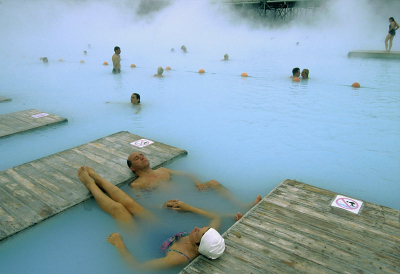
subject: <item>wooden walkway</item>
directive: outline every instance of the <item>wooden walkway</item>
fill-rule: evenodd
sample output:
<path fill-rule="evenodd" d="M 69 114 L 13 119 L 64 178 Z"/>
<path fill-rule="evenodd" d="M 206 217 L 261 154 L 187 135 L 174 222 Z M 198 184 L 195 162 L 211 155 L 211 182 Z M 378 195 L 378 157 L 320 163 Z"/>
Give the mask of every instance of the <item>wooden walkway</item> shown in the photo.
<path fill-rule="evenodd" d="M 11 101 L 11 99 L 9 98 L 1 97 L 0 95 L 0 102 Z"/>
<path fill-rule="evenodd" d="M 208 260 L 204 256 L 200 256 L 184 269 L 180 274 L 207 273 L 302 273 L 354 273 L 358 274 L 367 273 L 400 273 L 400 211 L 364 201 L 359 215 L 330 205 L 337 200 L 336 193 L 292 180 L 285 180 L 225 233 L 223 235 L 226 245 L 225 253 L 218 260 Z"/>
<path fill-rule="evenodd" d="M 167 163 L 180 156 L 187 155 L 187 151 L 156 142 L 142 148 L 129 144 L 144 138 L 124 131 L 97 140 L 68 150 L 64 151 L 18 166 L 0 172 L 0 241 L 16 233 L 80 203 L 91 197 L 90 193 L 77 178 L 77 171 L 80 166 L 85 165 L 93 167 L 97 173 L 115 185 L 120 186 L 132 181 L 136 176 L 127 166 L 126 160 L 129 154 L 136 151 L 143 153 L 149 159 L 152 168 L 156 168 Z"/>
<path fill-rule="evenodd" d="M 378 51 L 367 50 L 363 51 L 352 51 L 348 53 L 348 57 L 368 58 L 373 58 L 392 59 L 400 59 L 400 51 L 394 51 L 390 52 Z"/>
<path fill-rule="evenodd" d="M 26 131 L 37 128 L 55 124 L 67 121 L 67 119 L 40 111 L 33 109 L 22 111 L 6 114 L 0 115 L 0 137 L 8 136 L 14 134 Z"/>

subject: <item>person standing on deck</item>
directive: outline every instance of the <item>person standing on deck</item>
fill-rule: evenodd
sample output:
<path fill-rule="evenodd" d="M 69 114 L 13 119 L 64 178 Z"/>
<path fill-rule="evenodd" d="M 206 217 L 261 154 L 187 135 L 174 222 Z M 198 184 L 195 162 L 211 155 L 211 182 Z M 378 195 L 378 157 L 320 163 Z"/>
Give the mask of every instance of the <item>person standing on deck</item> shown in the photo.
<path fill-rule="evenodd" d="M 389 26 L 389 30 L 385 40 L 385 48 L 386 48 L 385 52 L 390 52 L 392 45 L 393 39 L 396 33 L 396 30 L 399 29 L 400 26 L 399 25 L 394 19 L 395 18 L 391 17 L 389 19 L 390 24 Z M 390 41 L 389 46 L 388 48 L 388 41 Z"/>
<path fill-rule="evenodd" d="M 120 60 L 121 60 L 120 55 L 121 51 L 120 47 L 116 46 L 115 48 L 114 46 L 114 52 L 115 52 L 113 56 L 112 55 L 113 68 L 112 72 L 115 74 L 120 73 L 121 69 Z"/>

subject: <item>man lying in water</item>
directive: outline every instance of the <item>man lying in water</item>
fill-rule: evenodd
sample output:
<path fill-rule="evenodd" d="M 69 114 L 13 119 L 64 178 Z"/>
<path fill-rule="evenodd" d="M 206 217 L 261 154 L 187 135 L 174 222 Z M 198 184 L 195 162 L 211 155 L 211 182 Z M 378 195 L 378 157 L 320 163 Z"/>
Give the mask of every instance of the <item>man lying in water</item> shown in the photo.
<path fill-rule="evenodd" d="M 173 170 L 162 167 L 155 170 L 151 169 L 150 163 L 146 157 L 142 153 L 136 152 L 132 152 L 129 156 L 127 160 L 127 164 L 130 169 L 138 176 L 130 185 L 131 188 L 138 189 L 151 189 L 156 188 L 160 186 L 167 181 L 171 180 L 171 175 L 179 175 L 189 177 L 193 181 L 195 186 L 198 190 L 202 190 L 211 189 L 217 192 L 222 196 L 235 203 L 242 207 L 247 209 L 254 205 L 254 203 L 244 204 L 240 201 L 227 189 L 223 186 L 216 180 L 211 180 L 207 182 L 203 183 L 195 176 L 189 173 L 178 171 Z M 256 200 L 261 200 L 261 196 L 259 194 Z"/>
<path fill-rule="evenodd" d="M 166 253 L 165 257 L 148 261 L 147 262 L 139 263 L 126 247 L 119 233 L 112 233 L 106 240 L 114 245 L 121 256 L 127 264 L 133 267 L 143 269 L 163 269 L 189 263 L 201 254 L 211 259 L 216 259 L 222 255 L 225 249 L 224 239 L 217 231 L 221 225 L 221 220 L 219 216 L 211 212 L 196 208 L 178 200 L 170 200 L 165 203 L 166 207 L 179 211 L 188 211 L 202 216 L 207 218 L 211 221 L 208 226 L 200 228 L 196 227 L 189 233 L 180 232 L 168 239 L 162 244 L 161 249 Z M 100 208 L 121 223 L 129 225 L 134 225 L 135 221 L 133 217 L 141 217 L 148 220 L 155 219 L 154 215 L 139 204 L 129 195 L 97 174 L 92 168 L 83 165 L 78 171 L 78 178 L 93 195 Z M 108 195 L 104 194 L 103 189 Z"/>

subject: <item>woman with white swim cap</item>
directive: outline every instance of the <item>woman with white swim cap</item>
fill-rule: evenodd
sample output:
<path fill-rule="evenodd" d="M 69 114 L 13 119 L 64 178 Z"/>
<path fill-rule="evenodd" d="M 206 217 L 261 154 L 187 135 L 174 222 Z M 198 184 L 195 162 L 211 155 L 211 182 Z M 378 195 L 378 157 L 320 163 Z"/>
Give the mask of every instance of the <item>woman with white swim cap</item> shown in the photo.
<path fill-rule="evenodd" d="M 165 253 L 165 257 L 148 261 L 147 262 L 139 263 L 126 247 L 119 233 L 112 233 L 106 240 L 114 245 L 121 256 L 127 264 L 135 268 L 146 269 L 163 269 L 189 263 L 201 254 L 210 259 L 217 259 L 222 255 L 225 249 L 225 243 L 223 238 L 217 231 L 221 225 L 221 220 L 218 215 L 189 205 L 181 201 L 175 200 L 170 200 L 165 203 L 166 207 L 178 211 L 185 211 L 194 213 L 210 219 L 209 225 L 201 228 L 195 227 L 190 233 L 184 232 L 180 232 L 164 241 L 160 248 Z M 121 189 L 107 181 L 99 175 L 91 168 L 83 165 L 78 171 L 78 178 L 86 187 L 91 192 L 100 208 L 104 211 L 108 213 L 114 218 L 127 226 L 134 226 L 135 221 L 132 216 L 151 220 L 155 218 L 153 214 L 144 208 L 139 204 L 130 196 Z M 108 197 L 103 191 L 109 194 Z"/>

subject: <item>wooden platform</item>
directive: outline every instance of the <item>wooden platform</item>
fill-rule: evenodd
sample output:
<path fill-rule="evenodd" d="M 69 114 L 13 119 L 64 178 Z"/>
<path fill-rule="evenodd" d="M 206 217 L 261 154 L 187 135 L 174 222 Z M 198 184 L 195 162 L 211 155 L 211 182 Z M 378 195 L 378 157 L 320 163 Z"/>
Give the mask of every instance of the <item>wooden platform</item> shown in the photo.
<path fill-rule="evenodd" d="M 400 273 L 400 211 L 363 201 L 363 206 L 358 215 L 340 208 L 332 207 L 331 203 L 335 201 L 336 193 L 291 180 L 285 180 L 224 234 L 226 249 L 224 254 L 218 260 L 208 260 L 203 255 L 197 258 L 180 273 L 263 273 L 319 273 Z"/>
<path fill-rule="evenodd" d="M 0 115 L 0 137 L 8 136 L 14 134 L 30 130 L 37 128 L 55 124 L 67 121 L 67 119 L 54 115 L 42 112 L 42 111 L 32 109 L 6 114 Z"/>
<path fill-rule="evenodd" d="M 371 50 L 367 51 L 352 51 L 348 53 L 348 57 L 368 58 L 374 58 L 393 59 L 400 59 L 400 52 L 398 51 L 384 52 L 383 50 L 381 51 L 374 51 Z"/>
<path fill-rule="evenodd" d="M 11 99 L 9 98 L 1 97 L 0 95 L 0 102 L 11 101 Z"/>
<path fill-rule="evenodd" d="M 61 152 L 12 168 L 0 172 L 0 241 L 16 233 L 80 203 L 91 197 L 88 190 L 82 185 L 77 176 L 77 171 L 80 166 L 85 165 L 93 167 L 97 173 L 115 185 L 120 186 L 132 181 L 136 176 L 127 166 L 126 160 L 129 154 L 136 151 L 142 152 L 149 159 L 152 168 L 156 168 L 167 163 L 180 156 L 187 155 L 187 151 L 156 142 L 142 148 L 129 144 L 144 138 L 124 131 L 97 140 L 65 151 Z"/>

